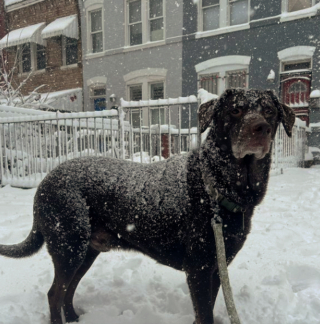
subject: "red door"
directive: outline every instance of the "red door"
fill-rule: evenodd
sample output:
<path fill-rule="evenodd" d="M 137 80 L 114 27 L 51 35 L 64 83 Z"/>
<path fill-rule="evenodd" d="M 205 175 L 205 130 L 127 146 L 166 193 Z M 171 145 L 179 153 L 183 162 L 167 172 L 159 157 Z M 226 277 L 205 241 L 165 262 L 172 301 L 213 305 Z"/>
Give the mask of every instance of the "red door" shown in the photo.
<path fill-rule="evenodd" d="M 297 76 L 293 77 L 282 78 L 282 83 L 282 102 L 293 108 L 297 116 L 301 119 L 307 122 L 307 126 L 309 123 L 309 104 L 310 94 L 311 78 L 308 76 Z"/>

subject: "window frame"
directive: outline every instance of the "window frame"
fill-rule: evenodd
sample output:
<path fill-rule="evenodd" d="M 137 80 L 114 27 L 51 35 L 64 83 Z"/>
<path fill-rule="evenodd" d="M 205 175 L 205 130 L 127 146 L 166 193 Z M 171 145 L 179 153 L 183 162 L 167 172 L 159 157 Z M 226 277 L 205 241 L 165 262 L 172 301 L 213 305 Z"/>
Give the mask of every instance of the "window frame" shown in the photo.
<path fill-rule="evenodd" d="M 66 36 L 62 35 L 62 41 L 61 39 L 62 47 L 62 66 L 64 67 L 77 66 L 79 61 L 79 48 L 78 39 L 73 38 L 69 38 L 71 39 L 75 41 L 76 41 L 77 45 L 77 63 L 67 64 L 67 40 L 68 40 Z"/>
<path fill-rule="evenodd" d="M 42 69 L 37 69 L 37 45 L 39 44 L 32 42 L 28 42 L 17 46 L 18 56 L 19 58 L 18 63 L 19 75 L 23 75 L 35 72 L 42 72 L 46 70 L 47 64 L 46 41 L 43 46 L 44 46 L 45 57 L 46 63 L 46 67 Z M 30 71 L 23 71 L 22 57 L 23 47 L 23 46 L 27 44 L 30 44 L 30 64 L 31 66 Z"/>
<path fill-rule="evenodd" d="M 128 47 L 142 46 L 146 44 L 152 44 L 165 41 L 166 37 L 166 0 L 162 0 L 163 12 L 162 10 L 163 15 L 152 19 L 150 19 L 150 0 L 141 0 L 141 13 L 142 35 L 142 44 L 130 45 L 130 26 L 137 23 L 129 23 L 129 3 L 137 0 L 125 0 L 125 46 Z M 150 40 L 151 36 L 150 29 L 150 21 L 161 18 L 163 19 L 163 39 L 154 41 Z"/>
<path fill-rule="evenodd" d="M 150 0 L 147 1 L 148 7 L 147 15 L 148 23 L 148 33 L 147 33 L 149 41 L 153 43 L 153 42 L 162 41 L 165 39 L 165 5 L 164 7 L 165 0 L 162 0 L 162 16 L 158 16 L 153 18 L 150 18 Z M 159 40 L 151 41 L 151 22 L 160 19 L 162 19 L 163 25 L 163 30 L 162 28 L 163 34 L 163 38 Z"/>
<path fill-rule="evenodd" d="M 142 85 L 142 100 L 149 100 L 151 97 L 151 84 L 163 83 L 164 89 L 164 98 L 166 98 L 166 86 L 167 70 L 162 68 L 158 69 L 148 69 L 138 70 L 131 72 L 124 76 L 124 80 L 126 84 L 126 97 L 129 102 L 130 100 L 130 87 L 138 85 Z M 147 109 L 142 109 L 142 121 L 143 125 L 149 125 L 149 118 Z"/>
<path fill-rule="evenodd" d="M 86 30 L 87 42 L 86 40 L 87 46 L 87 54 L 97 55 L 102 54 L 105 50 L 105 34 L 104 13 L 105 13 L 104 6 L 104 1 L 102 0 L 90 0 L 92 1 L 87 1 L 85 4 L 86 16 L 86 20 L 87 26 Z M 102 31 L 102 51 L 98 52 L 93 52 L 92 36 L 91 29 L 91 13 L 100 10 L 101 10 L 102 28 L 101 33 Z"/>
<path fill-rule="evenodd" d="M 94 100 L 97 99 L 104 98 L 105 100 L 105 109 L 103 110 L 108 110 L 107 90 L 107 89 L 105 84 L 97 84 L 95 85 L 90 86 L 89 91 L 89 95 L 90 105 L 92 109 L 92 111 L 98 111 L 100 110 L 95 110 Z M 100 90 L 101 89 L 105 90 L 105 95 L 94 95 L 94 91 L 96 90 Z"/>
<path fill-rule="evenodd" d="M 91 51 L 93 54 L 100 53 L 104 51 L 103 30 L 103 12 L 102 8 L 96 8 L 98 9 L 94 9 L 90 10 L 89 15 L 89 28 L 88 28 L 90 36 L 90 45 Z M 96 31 L 92 31 L 92 14 L 96 12 L 101 12 L 101 30 Z M 103 50 L 94 52 L 93 49 L 93 36 L 99 34 L 103 35 L 102 36 L 102 49 Z"/>
<path fill-rule="evenodd" d="M 249 74 L 250 70 L 249 68 L 251 60 L 251 56 L 232 55 L 230 56 L 224 56 L 211 59 L 200 63 L 195 66 L 197 74 L 198 86 L 199 89 L 201 84 L 200 80 L 201 76 L 213 74 L 218 75 L 217 90 L 217 95 L 220 95 L 227 89 L 226 78 L 229 72 L 244 70 L 246 71 L 246 80 L 247 88 L 249 88 Z M 231 61 L 234 64 L 230 64 Z"/>
<path fill-rule="evenodd" d="M 250 14 L 251 0 L 247 0 L 248 4 L 248 20 L 246 23 L 234 25 L 231 25 L 231 21 L 230 14 L 231 16 L 230 7 L 230 2 L 235 3 L 233 2 L 242 1 L 240 0 L 219 0 L 219 5 L 220 9 L 219 14 L 219 27 L 215 29 L 208 30 L 204 30 L 203 25 L 204 21 L 203 16 L 203 9 L 209 7 L 203 7 L 202 4 L 203 0 L 199 0 L 198 5 L 198 32 L 210 32 L 218 30 L 226 27 L 237 28 L 237 26 L 242 26 L 250 23 Z"/>
<path fill-rule="evenodd" d="M 47 59 L 46 50 L 46 46 L 38 44 L 35 44 L 35 48 L 34 46 L 35 52 L 35 70 L 38 71 L 45 70 L 47 66 Z M 44 52 L 45 67 L 41 69 L 38 69 L 38 53 L 41 52 L 39 51 Z M 42 46 L 42 48 L 40 49 L 38 49 L 38 46 Z"/>

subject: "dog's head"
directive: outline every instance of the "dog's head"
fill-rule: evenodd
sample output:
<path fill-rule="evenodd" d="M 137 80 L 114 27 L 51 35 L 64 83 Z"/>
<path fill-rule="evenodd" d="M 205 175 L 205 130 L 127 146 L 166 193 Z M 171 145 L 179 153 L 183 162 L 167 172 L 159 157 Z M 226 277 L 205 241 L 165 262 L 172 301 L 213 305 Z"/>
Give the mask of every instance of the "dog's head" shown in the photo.
<path fill-rule="evenodd" d="M 295 115 L 292 109 L 285 105 L 280 103 L 273 91 L 230 89 L 224 92 L 219 99 L 214 99 L 207 103 L 200 105 L 198 113 L 201 133 L 205 131 L 209 125 L 213 122 L 213 126 L 211 132 L 215 134 L 216 141 L 221 150 L 225 151 L 230 150 L 237 159 L 241 159 L 248 155 L 254 155 L 258 159 L 262 159 L 270 150 L 271 143 L 275 136 L 278 125 L 281 121 L 288 136 L 291 137 L 292 128 L 295 121 Z"/>

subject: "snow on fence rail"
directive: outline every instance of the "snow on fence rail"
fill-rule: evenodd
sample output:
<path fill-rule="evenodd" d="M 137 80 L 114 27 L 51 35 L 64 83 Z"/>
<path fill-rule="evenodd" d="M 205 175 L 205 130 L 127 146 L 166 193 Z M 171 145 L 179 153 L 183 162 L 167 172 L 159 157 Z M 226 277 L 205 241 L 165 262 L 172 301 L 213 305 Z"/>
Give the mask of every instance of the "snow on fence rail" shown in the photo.
<path fill-rule="evenodd" d="M 170 157 L 171 155 L 185 153 L 199 146 L 201 140 L 196 125 L 196 109 L 198 102 L 195 96 L 184 98 L 135 102 L 121 101 L 121 106 L 116 110 L 63 114 L 59 113 L 37 113 L 32 116 L 21 115 L 18 117 L 0 118 L 0 176 L 1 184 L 27 188 L 36 187 L 48 172 L 64 161 L 77 157 L 88 156 L 108 156 L 140 162 L 147 163 Z M 304 122 L 297 120 L 293 130 L 293 135 L 291 139 L 287 137 L 281 124 L 274 142 L 272 172 L 282 169 L 302 165 L 303 161 L 306 142 L 306 127 Z"/>

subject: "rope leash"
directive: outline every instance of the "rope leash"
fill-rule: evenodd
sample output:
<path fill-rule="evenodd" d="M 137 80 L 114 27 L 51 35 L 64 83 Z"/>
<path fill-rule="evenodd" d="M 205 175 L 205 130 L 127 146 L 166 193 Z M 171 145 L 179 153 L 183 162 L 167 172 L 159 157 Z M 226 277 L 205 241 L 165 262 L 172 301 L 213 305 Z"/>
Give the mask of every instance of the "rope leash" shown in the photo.
<path fill-rule="evenodd" d="M 227 310 L 231 324 L 241 324 L 240 320 L 238 316 L 234 301 L 231 287 L 229 279 L 226 258 L 225 247 L 223 235 L 223 230 L 222 223 L 217 221 L 212 217 L 211 223 L 214 233 L 216 245 L 217 258 L 218 264 L 219 274 L 223 292 L 224 297 Z"/>

